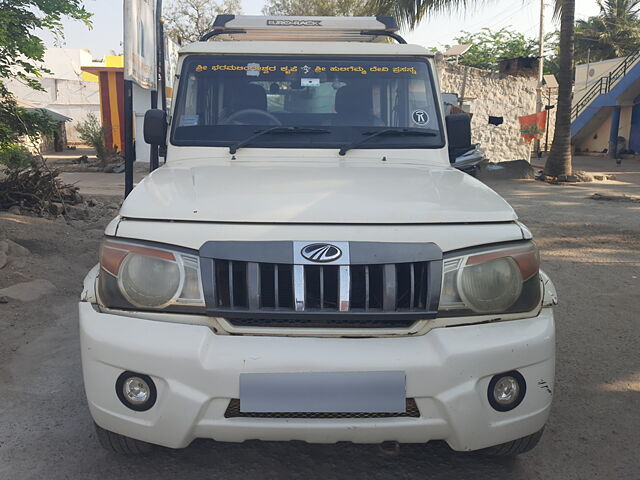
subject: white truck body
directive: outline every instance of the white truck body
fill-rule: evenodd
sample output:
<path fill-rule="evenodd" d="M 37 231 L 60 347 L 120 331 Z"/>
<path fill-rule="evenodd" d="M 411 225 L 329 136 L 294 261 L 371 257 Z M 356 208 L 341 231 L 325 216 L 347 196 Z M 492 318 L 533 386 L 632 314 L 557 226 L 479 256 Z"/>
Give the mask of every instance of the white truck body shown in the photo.
<path fill-rule="evenodd" d="M 252 439 L 376 443 L 385 441 L 414 442 L 445 440 L 454 450 L 479 450 L 531 436 L 542 430 L 549 415 L 554 377 L 554 289 L 549 279 L 539 269 L 530 231 L 517 221 L 516 213 L 499 195 L 475 179 L 451 167 L 435 69 L 429 53 L 419 46 L 349 41 L 242 41 L 242 31 L 227 42 L 199 42 L 182 48 L 174 92 L 178 92 L 169 120 L 166 164 L 142 180 L 125 201 L 118 216 L 107 226 L 101 265 L 88 274 L 80 306 L 80 326 L 85 387 L 92 416 L 99 428 L 140 441 L 181 449 L 198 437 L 235 442 Z M 412 146 L 422 131 L 404 127 L 410 149 L 375 142 L 343 152 L 325 145 L 303 147 L 276 144 L 245 145 L 231 153 L 232 145 L 185 145 L 176 140 L 176 128 L 201 126 L 203 114 L 177 113 L 190 94 L 180 84 L 200 77 L 190 74 L 190 58 L 208 58 L 217 65 L 252 65 L 314 57 L 339 63 L 341 58 L 366 60 L 421 59 L 434 87 L 431 126 L 441 131 L 442 145 Z M 482 304 L 468 293 L 505 278 L 511 266 L 520 282 L 511 303 L 499 311 L 470 306 Z M 156 264 L 142 276 L 164 288 L 159 271 L 176 272 L 176 294 L 157 308 L 140 306 L 147 287 L 130 285 L 151 257 Z M 481 262 L 502 262 L 485 281 L 465 288 L 466 270 Z M 316 77 L 302 79 L 296 90 L 307 93 L 322 82 Z M 368 388 L 394 400 L 387 404 L 363 393 Z M 142 390 L 131 391 L 127 378 L 143 378 Z M 449 308 L 445 297 L 452 287 L 459 294 Z M 251 17 L 244 25 L 261 26 L 265 17 Z M 319 400 L 306 398 L 303 391 L 317 388 Z M 294 19 L 298 27 L 325 20 Z M 343 134 L 328 121 L 323 124 L 333 135 Z M 332 36 L 350 22 L 341 18 Z M 270 39 L 274 34 L 261 27 L 258 33 Z M 185 294 L 187 282 L 196 282 L 189 296 Z M 287 110 L 267 113 L 286 119 Z M 243 133 L 263 135 L 252 126 Z M 361 300 L 355 289 L 367 288 Z M 378 300 L 372 285 L 381 287 Z M 390 405 L 402 401 L 402 411 Z M 218 140 L 207 134 L 202 142 Z M 310 296 L 315 287 L 321 299 Z M 399 298 L 406 288 L 409 300 Z M 428 286 L 418 281 L 424 273 Z"/>

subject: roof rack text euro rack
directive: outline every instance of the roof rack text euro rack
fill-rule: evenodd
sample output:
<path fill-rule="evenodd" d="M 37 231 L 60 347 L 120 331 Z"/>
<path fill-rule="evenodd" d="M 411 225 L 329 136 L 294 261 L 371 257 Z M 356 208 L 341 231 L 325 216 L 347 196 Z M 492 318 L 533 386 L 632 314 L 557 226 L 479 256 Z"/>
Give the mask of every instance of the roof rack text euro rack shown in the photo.
<path fill-rule="evenodd" d="M 385 37 L 395 39 L 398 43 L 406 44 L 405 40 L 396 33 L 399 29 L 395 19 L 390 17 L 322 17 L 248 16 L 238 16 L 225 14 L 217 16 L 212 29 L 199 40 L 206 41 L 216 36 L 223 36 L 231 40 L 276 41 L 350 41 L 367 42 L 384 41 Z"/>

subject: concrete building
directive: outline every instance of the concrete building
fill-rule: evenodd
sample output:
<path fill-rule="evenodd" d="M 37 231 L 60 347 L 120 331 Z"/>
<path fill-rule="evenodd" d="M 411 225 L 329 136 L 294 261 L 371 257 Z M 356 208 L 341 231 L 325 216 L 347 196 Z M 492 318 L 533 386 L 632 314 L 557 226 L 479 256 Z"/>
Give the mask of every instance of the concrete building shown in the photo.
<path fill-rule="evenodd" d="M 576 72 L 571 131 L 573 143 L 577 152 L 592 152 L 607 153 L 615 159 L 619 153 L 640 153 L 640 61 L 640 52 L 632 56 L 577 66 Z"/>
<path fill-rule="evenodd" d="M 597 62 L 593 62 L 577 65 L 575 69 L 574 98 L 578 99 L 583 96 L 586 90 L 594 84 L 600 81 L 601 78 L 606 76 L 620 65 L 624 60 L 624 58 L 616 58 Z"/>
<path fill-rule="evenodd" d="M 46 73 L 39 79 L 45 91 L 36 91 L 26 85 L 18 79 L 10 79 L 6 82 L 9 89 L 18 100 L 38 108 L 44 108 L 72 119 L 66 125 L 67 140 L 69 144 L 77 144 L 81 142 L 74 127 L 79 121 L 84 120 L 88 113 L 92 112 L 99 116 L 100 110 L 100 101 L 97 77 L 81 72 L 82 65 L 94 65 L 99 63 L 93 61 L 91 53 L 85 49 L 49 48 L 45 51 L 44 65 L 51 73 Z"/>

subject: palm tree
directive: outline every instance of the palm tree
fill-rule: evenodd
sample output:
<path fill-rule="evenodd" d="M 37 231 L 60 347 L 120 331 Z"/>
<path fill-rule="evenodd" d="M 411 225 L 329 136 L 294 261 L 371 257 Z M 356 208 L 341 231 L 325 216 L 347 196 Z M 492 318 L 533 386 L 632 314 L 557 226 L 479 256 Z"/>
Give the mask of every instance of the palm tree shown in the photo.
<path fill-rule="evenodd" d="M 598 0 L 600 14 L 585 20 L 577 20 L 575 27 L 575 54 L 577 59 L 586 60 L 588 56 L 592 61 L 596 61 L 626 56 L 636 52 L 640 47 L 640 0 Z"/>
<path fill-rule="evenodd" d="M 560 69 L 558 75 L 559 90 L 558 95 L 554 137 L 552 147 L 546 162 L 544 172 L 551 176 L 568 175 L 572 174 L 572 154 L 570 133 L 571 123 L 571 110 L 573 79 L 574 35 L 575 0 L 556 0 L 556 15 L 560 16 L 561 24 L 560 41 L 559 46 L 560 52 L 559 57 Z M 405 27 L 414 28 L 427 14 L 449 12 L 479 5 L 484 0 L 371 0 L 373 9 L 380 14 L 393 14 Z"/>
<path fill-rule="evenodd" d="M 544 174 L 550 176 L 570 175 L 572 171 L 571 120 L 572 97 L 574 74 L 573 70 L 574 56 L 574 32 L 575 10 L 575 0 L 557 0 L 555 13 L 559 12 L 561 21 L 559 49 L 558 94 L 554 136 L 550 152 L 545 163 Z"/>

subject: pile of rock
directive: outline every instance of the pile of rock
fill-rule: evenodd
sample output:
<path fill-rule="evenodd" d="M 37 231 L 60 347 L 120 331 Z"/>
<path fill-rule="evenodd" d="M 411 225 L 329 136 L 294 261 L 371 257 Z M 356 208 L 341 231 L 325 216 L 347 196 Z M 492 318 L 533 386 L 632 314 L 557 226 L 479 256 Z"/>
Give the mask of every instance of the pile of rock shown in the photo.
<path fill-rule="evenodd" d="M 4 240 L 0 240 L 0 269 L 1 269 L 9 265 L 13 265 L 17 267 L 24 266 L 25 258 L 31 253 L 28 249 L 8 239 Z"/>
<path fill-rule="evenodd" d="M 113 202 L 104 202 L 90 198 L 85 201 L 82 200 L 75 204 L 52 201 L 49 202 L 47 211 L 41 213 L 27 207 L 15 205 L 7 209 L 8 213 L 15 215 L 39 216 L 47 218 L 63 217 L 69 221 L 92 221 L 115 216 L 120 207 L 119 203 Z"/>
<path fill-rule="evenodd" d="M 604 175 L 606 174 L 595 174 L 594 173 L 593 178 L 598 181 L 612 180 L 616 180 L 616 176 L 612 174 Z"/>
<path fill-rule="evenodd" d="M 552 176 L 546 175 L 540 170 L 535 177 L 538 180 L 553 184 L 570 183 L 589 182 L 609 180 L 615 180 L 615 175 L 593 174 L 582 171 L 576 171 L 569 175 Z"/>
<path fill-rule="evenodd" d="M 619 195 L 608 195 L 597 193 L 593 193 L 590 198 L 594 200 L 598 200 L 620 202 L 625 202 L 640 203 L 640 196 L 629 195 L 625 194 Z"/>
<path fill-rule="evenodd" d="M 10 300 L 16 300 L 26 302 L 35 300 L 54 291 L 55 287 L 52 283 L 45 279 L 36 279 L 31 281 L 14 284 L 0 290 L 0 304 L 9 303 Z M 23 268 L 26 264 L 26 260 L 31 252 L 23 246 L 9 239 L 0 240 L 0 271 L 6 267 L 10 266 L 15 269 Z"/>
<path fill-rule="evenodd" d="M 534 179 L 534 169 L 528 161 L 524 160 L 515 160 L 513 161 L 506 161 L 498 163 L 487 163 L 481 164 L 476 176 L 480 180 L 495 180 L 518 179 Z"/>

